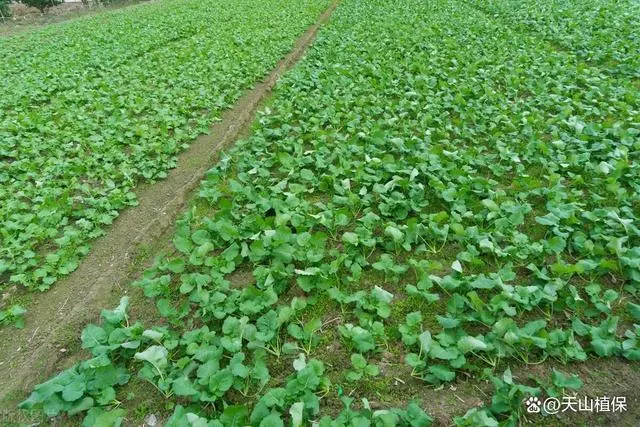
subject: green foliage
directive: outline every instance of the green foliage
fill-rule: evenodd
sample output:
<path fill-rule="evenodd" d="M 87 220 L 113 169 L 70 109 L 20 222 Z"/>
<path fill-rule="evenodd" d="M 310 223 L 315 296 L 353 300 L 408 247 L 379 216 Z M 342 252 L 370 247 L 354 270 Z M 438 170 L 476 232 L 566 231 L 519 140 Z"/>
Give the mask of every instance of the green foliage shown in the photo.
<path fill-rule="evenodd" d="M 347 425 L 358 426 L 374 426 L 378 427 L 395 426 L 427 427 L 431 425 L 433 420 L 420 407 L 416 402 L 410 402 L 405 409 L 399 408 L 395 408 L 387 410 L 372 410 L 367 399 L 362 400 L 363 409 L 359 410 L 355 410 L 351 408 L 354 399 L 342 395 L 341 400 L 344 407 L 338 416 L 334 419 L 327 416 L 322 418 L 318 424 L 322 427 L 338 427 Z"/>
<path fill-rule="evenodd" d="M 103 326 L 89 325 L 82 332 L 83 347 L 91 350 L 93 358 L 78 363 L 49 380 L 36 386 L 30 396 L 19 405 L 24 409 L 41 409 L 49 418 L 62 413 L 72 415 L 88 411 L 83 425 L 96 425 L 97 420 L 103 421 L 107 425 L 112 425 L 124 416 L 124 410 L 105 411 L 101 408 L 116 404 L 116 388 L 128 382 L 131 375 L 122 362 L 131 356 L 139 346 L 147 340 L 140 324 L 128 326 L 126 315 L 128 304 L 128 297 L 123 297 L 119 306 L 114 311 L 104 310 L 101 316 L 104 322 Z"/>
<path fill-rule="evenodd" d="M 286 332 L 300 343 L 300 349 L 304 350 L 306 354 L 310 354 L 312 349 L 317 343 L 319 340 L 319 336 L 318 332 L 322 326 L 321 319 L 315 318 L 301 325 L 293 323 L 289 324 Z"/>
<path fill-rule="evenodd" d="M 371 331 L 360 326 L 349 324 L 339 326 L 339 330 L 341 334 L 346 340 L 348 346 L 362 353 L 373 351 L 376 347 L 374 335 Z"/>
<path fill-rule="evenodd" d="M 11 0 L 0 0 L 0 18 L 8 18 L 12 16 L 12 12 L 10 7 L 9 5 L 11 2 Z"/>
<path fill-rule="evenodd" d="M 541 392 L 540 388 L 532 387 L 514 382 L 512 375 L 511 370 L 507 369 L 500 378 L 492 375 L 491 374 L 490 379 L 494 387 L 494 392 L 491 398 L 490 404 L 482 407 L 475 407 L 469 410 L 464 416 L 454 418 L 455 426 L 475 427 L 480 425 L 487 426 L 514 426 L 518 425 L 518 421 L 525 408 L 523 404 L 524 398 L 532 396 L 539 396 Z"/>
<path fill-rule="evenodd" d="M 25 323 L 24 316 L 27 311 L 24 307 L 16 304 L 11 306 L 5 310 L 0 310 L 0 326 L 11 325 L 15 327 L 20 329 L 24 327 Z"/>
<path fill-rule="evenodd" d="M 14 37 L 0 38 L 0 73 L 3 77 L 3 91 L 0 100 L 0 264 L 0 290 L 14 283 L 45 291 L 59 278 L 73 272 L 89 249 L 88 242 L 102 234 L 124 208 L 137 204 L 135 192 L 137 184 L 163 179 L 176 164 L 177 155 L 198 135 L 204 133 L 241 94 L 274 67 L 299 34 L 313 22 L 326 4 L 325 0 L 286 0 L 235 1 L 233 5 L 212 0 L 169 1 L 165 3 L 133 6 L 130 13 L 113 11 Z M 24 0 L 28 4 L 45 8 L 61 0 Z M 199 245 L 191 260 L 196 263 L 206 255 L 206 246 Z M 222 221 L 215 230 L 228 230 L 224 237 L 233 236 L 229 221 Z"/>
<path fill-rule="evenodd" d="M 347 371 L 346 376 L 347 381 L 358 381 L 364 378 L 377 376 L 379 373 L 379 369 L 377 365 L 367 363 L 367 361 L 360 353 L 355 353 L 350 356 L 352 366 L 351 370 Z"/>
<path fill-rule="evenodd" d="M 39 9 L 41 13 L 46 12 L 49 8 L 54 7 L 62 3 L 64 0 L 20 0 L 20 2 L 28 6 L 33 7 Z"/>
<path fill-rule="evenodd" d="M 300 425 L 316 419 L 322 425 L 427 425 L 432 421 L 417 405 L 376 410 L 342 395 L 344 408 L 335 420 L 325 415 L 322 398 L 331 390 L 330 378 L 344 379 L 361 399 L 377 370 L 372 361 L 391 353 L 408 366 L 414 378 L 436 388 L 467 377 L 490 379 L 496 389 L 490 401 L 454 419 L 457 425 L 517 425 L 523 410 L 522 398 L 543 393 L 555 395 L 578 389 L 582 381 L 569 371 L 573 363 L 600 356 L 639 360 L 640 260 L 638 140 L 636 58 L 628 55 L 635 38 L 621 38 L 596 17 L 599 9 L 627 36 L 633 26 L 627 12 L 616 15 L 612 2 L 531 2 L 523 6 L 514 0 L 468 1 L 343 0 L 305 58 L 282 79 L 250 136 L 229 150 L 201 183 L 195 205 L 177 222 L 173 253 L 163 257 L 136 283 L 154 303 L 169 326 L 145 331 L 125 330 L 116 334 L 106 326 L 86 328 L 82 345 L 95 353 L 108 352 L 159 390 L 176 408 L 168 425 Z M 238 58 L 215 61 L 213 35 L 197 33 L 187 47 L 208 59 L 188 61 L 188 66 L 219 84 L 222 92 L 234 83 L 199 67 L 236 67 Z M 567 366 L 537 388 L 515 381 L 509 369 L 496 378 L 495 371 L 511 364 L 524 367 L 549 361 Z M 243 28 L 218 36 L 241 51 L 242 67 L 259 68 L 248 55 L 264 46 Z M 588 25 L 578 21 L 572 6 L 596 20 Z M 250 402 L 245 406 L 228 405 L 241 395 Z M 332 352 L 352 359 L 335 363 Z M 121 309 L 106 316 L 121 319 Z M 631 11 L 639 6 L 624 0 Z"/>

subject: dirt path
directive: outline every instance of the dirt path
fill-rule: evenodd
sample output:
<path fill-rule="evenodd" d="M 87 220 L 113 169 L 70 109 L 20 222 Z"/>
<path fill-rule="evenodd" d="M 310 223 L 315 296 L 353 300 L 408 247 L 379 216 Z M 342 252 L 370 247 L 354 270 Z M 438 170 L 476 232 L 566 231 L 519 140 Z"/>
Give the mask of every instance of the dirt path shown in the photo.
<path fill-rule="evenodd" d="M 109 307 L 124 294 L 140 295 L 128 287 L 128 283 L 142 268 L 140 258 L 147 250 L 170 236 L 175 219 L 187 205 L 200 181 L 215 162 L 220 151 L 248 132 L 260 104 L 267 98 L 281 75 L 301 59 L 322 24 L 326 22 L 337 5 L 336 0 L 297 41 L 292 51 L 282 59 L 264 81 L 259 83 L 236 102 L 233 108 L 224 113 L 221 121 L 212 126 L 210 133 L 197 138 L 186 151 L 179 156 L 177 165 L 165 180 L 152 185 L 142 185 L 135 189 L 140 205 L 123 211 L 106 235 L 92 242 L 92 249 L 76 271 L 66 278 L 61 280 L 45 293 L 34 294 L 28 308 L 27 323 L 25 329 L 3 328 L 0 332 L 0 416 L 13 413 L 16 403 L 24 398 L 34 385 L 46 379 L 55 371 L 59 360 L 74 357 L 68 343 L 74 343 L 77 349 L 80 331 L 88 322 L 97 321 L 102 308 Z"/>

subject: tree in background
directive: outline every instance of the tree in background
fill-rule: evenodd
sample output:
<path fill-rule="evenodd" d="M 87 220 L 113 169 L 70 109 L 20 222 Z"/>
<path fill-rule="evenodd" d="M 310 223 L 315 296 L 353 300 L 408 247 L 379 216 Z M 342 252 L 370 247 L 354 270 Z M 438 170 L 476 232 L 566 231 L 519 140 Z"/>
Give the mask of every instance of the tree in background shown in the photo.
<path fill-rule="evenodd" d="M 10 0 L 0 0 L 0 19 L 3 20 L 6 18 L 10 17 L 12 13 L 10 8 L 9 5 Z"/>
<path fill-rule="evenodd" d="M 43 13 L 49 8 L 63 3 L 63 0 L 20 0 L 20 2 L 28 6 L 37 8 Z"/>

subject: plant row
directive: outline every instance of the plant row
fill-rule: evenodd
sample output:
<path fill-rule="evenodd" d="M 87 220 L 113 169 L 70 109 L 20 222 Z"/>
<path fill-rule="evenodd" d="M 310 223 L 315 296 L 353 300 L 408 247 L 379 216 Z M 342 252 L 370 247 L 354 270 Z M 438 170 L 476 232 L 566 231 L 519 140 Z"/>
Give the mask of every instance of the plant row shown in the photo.
<path fill-rule="evenodd" d="M 124 207 L 136 204 L 135 187 L 140 182 L 163 178 L 176 163 L 176 156 L 193 138 L 202 133 L 246 90 L 266 74 L 293 45 L 295 39 L 316 19 L 326 2 L 295 0 L 285 2 L 267 0 L 260 2 L 238 1 L 231 4 L 206 1 L 185 9 L 191 12 L 184 26 L 203 29 L 174 43 L 165 43 L 130 60 L 118 63 L 84 79 L 80 77 L 74 87 L 61 91 L 43 104 L 36 102 L 10 111 L 0 119 L 0 240 L 0 279 L 4 285 L 16 283 L 43 290 L 76 268 L 91 239 L 100 235 Z M 139 30 L 125 35 L 132 40 L 150 40 L 162 26 L 140 25 Z M 127 50 L 129 46 L 112 41 L 106 35 L 101 44 L 104 50 Z M 165 19 L 164 10 L 158 9 L 160 22 Z M 50 54 L 55 57 L 55 46 L 50 46 Z M 118 29 L 120 21 L 114 19 L 113 24 Z M 179 21 L 172 26 L 180 29 Z M 153 14 L 147 18 L 153 22 Z"/>

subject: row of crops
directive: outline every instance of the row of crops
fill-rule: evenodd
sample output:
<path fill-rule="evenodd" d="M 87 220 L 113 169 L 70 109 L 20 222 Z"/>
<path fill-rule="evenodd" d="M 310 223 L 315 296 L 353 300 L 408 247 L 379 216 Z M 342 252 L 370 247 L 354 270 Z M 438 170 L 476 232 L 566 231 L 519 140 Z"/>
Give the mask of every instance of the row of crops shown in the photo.
<path fill-rule="evenodd" d="M 8 79 L 1 102 L 3 116 L 11 113 L 10 107 L 29 106 L 35 102 L 47 102 L 58 92 L 76 88 L 90 79 L 100 77 L 116 68 L 165 45 L 194 35 L 205 30 L 212 23 L 202 16 L 210 16 L 217 11 L 211 2 L 187 2 L 183 4 L 176 2 L 165 2 L 162 7 L 146 5 L 99 15 L 92 18 L 45 28 L 35 33 L 27 33 L 2 40 L 3 61 L 0 65 L 0 72 Z"/>
<path fill-rule="evenodd" d="M 124 207 L 137 204 L 134 190 L 137 183 L 165 177 L 169 169 L 175 165 L 176 155 L 197 135 L 208 130 L 209 125 L 248 88 L 267 73 L 292 46 L 296 39 L 328 5 L 327 1 L 287 0 L 235 1 L 231 4 L 217 1 L 176 1 L 170 0 L 79 21 L 53 26 L 37 32 L 0 40 L 3 92 L 0 100 L 0 290 L 15 283 L 33 289 L 45 290 L 59 278 L 73 271 L 89 248 L 88 241 L 100 235 Z"/>
<path fill-rule="evenodd" d="M 492 0 L 488 1 L 470 0 L 470 3 L 484 11 L 494 18 L 520 31 L 533 33 L 550 43 L 551 48 L 570 51 L 580 60 L 592 65 L 604 65 L 603 70 L 606 74 L 640 78 L 640 36 L 637 23 L 640 12 L 640 4 L 635 1 L 602 0 L 597 2 L 565 1 L 524 2 L 519 0 Z"/>
<path fill-rule="evenodd" d="M 169 410 L 167 426 L 293 425 L 355 426 L 430 425 L 421 390 L 468 381 L 490 380 L 494 392 L 481 406 L 451 415 L 458 426 L 518 425 L 526 396 L 558 396 L 583 386 L 573 366 L 593 357 L 640 361 L 638 287 L 640 283 L 639 175 L 640 123 L 637 81 L 624 54 L 639 48 L 626 13 L 615 14 L 607 0 L 579 4 L 578 11 L 615 17 L 615 33 L 572 24 L 566 2 L 371 0 L 343 0 L 306 58 L 284 77 L 251 136 L 238 144 L 206 175 L 193 206 L 178 222 L 172 252 L 163 257 L 135 283 L 156 306 L 163 325 L 146 324 L 128 317 L 129 298 L 124 297 L 116 309 L 102 311 L 102 323 L 84 328 L 81 344 L 92 356 L 37 387 L 21 407 L 52 415 L 84 416 L 84 425 L 112 425 L 130 417 L 121 395 L 134 375 L 149 382 Z M 513 374 L 524 366 L 546 362 L 561 367 L 535 379 Z M 578 49 L 576 32 L 606 33 L 616 41 L 594 36 Z M 604 60 L 594 60 L 582 50 L 588 48 Z M 369 400 L 386 402 L 381 408 Z"/>

